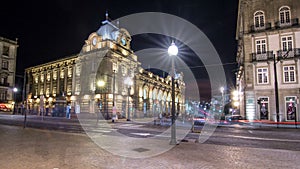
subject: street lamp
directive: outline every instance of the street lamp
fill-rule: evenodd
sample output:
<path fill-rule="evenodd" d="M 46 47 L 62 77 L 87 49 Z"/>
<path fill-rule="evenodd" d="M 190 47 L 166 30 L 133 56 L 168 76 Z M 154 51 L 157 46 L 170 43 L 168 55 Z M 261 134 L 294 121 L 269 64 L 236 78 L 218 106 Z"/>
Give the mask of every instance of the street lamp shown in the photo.
<path fill-rule="evenodd" d="M 14 96 L 13 94 L 13 99 L 14 103 L 13 101 L 14 105 L 14 111 L 13 109 L 14 113 L 13 111 L 14 115 L 16 112 L 16 94 L 18 91 L 18 90 L 15 86 L 13 89 Z"/>
<path fill-rule="evenodd" d="M 118 116 L 116 114 L 115 99 L 115 75 L 116 71 L 117 70 L 113 69 L 113 106 L 112 111 L 113 115 L 112 120 L 113 123 L 115 119 L 116 119 L 118 118 L 114 116 Z"/>
<path fill-rule="evenodd" d="M 279 101 L 278 86 L 277 73 L 277 69 L 276 65 L 280 60 L 279 56 L 278 56 L 277 60 L 274 53 L 273 55 L 273 59 L 274 73 L 274 81 L 275 97 L 275 102 L 276 114 L 277 128 L 279 128 L 279 119 L 280 121 L 279 112 Z M 287 58 L 291 49 L 289 49 L 285 54 L 281 56 L 281 59 Z"/>
<path fill-rule="evenodd" d="M 168 51 L 169 56 L 171 56 L 171 60 L 172 64 L 171 71 L 171 90 L 172 106 L 171 110 L 172 118 L 171 135 L 171 139 L 170 143 L 171 145 L 175 145 L 177 144 L 176 137 L 175 114 L 175 85 L 174 80 L 175 74 L 174 57 L 177 56 L 178 52 L 178 49 L 174 42 L 172 40 L 171 46 L 169 46 Z"/>
<path fill-rule="evenodd" d="M 97 83 L 97 86 L 101 88 L 99 89 L 103 89 L 105 85 L 105 81 L 101 80 L 100 79 Z M 108 110 L 107 112 L 106 109 L 106 94 L 105 92 L 104 99 L 104 112 L 106 111 L 107 120 L 108 120 L 109 117 L 108 112 Z M 101 114 L 101 110 L 100 108 L 100 112 Z M 99 114 L 98 119 L 100 116 Z M 101 94 L 102 96 L 102 91 Z M 101 102 L 100 103 L 101 105 Z"/>
<path fill-rule="evenodd" d="M 232 92 L 232 95 L 233 105 L 238 111 L 239 114 L 239 91 L 235 90 Z"/>
<path fill-rule="evenodd" d="M 275 100 L 276 116 L 277 128 L 279 128 L 279 103 L 278 88 L 277 72 L 277 70 L 276 65 L 278 61 L 277 62 L 276 58 L 274 53 L 273 58 L 274 73 L 275 77 L 274 75 L 274 80 L 275 96 Z"/>
<path fill-rule="evenodd" d="M 225 90 L 223 86 L 222 88 L 221 86 L 220 91 L 222 95 L 222 107 L 224 111 L 224 90 Z"/>
<path fill-rule="evenodd" d="M 126 84 L 128 88 L 128 98 L 127 102 L 128 106 L 127 115 L 127 121 L 130 121 L 130 112 L 129 101 L 130 89 L 133 84 L 133 82 L 131 78 L 129 77 L 127 77 L 124 81 L 125 85 Z"/>

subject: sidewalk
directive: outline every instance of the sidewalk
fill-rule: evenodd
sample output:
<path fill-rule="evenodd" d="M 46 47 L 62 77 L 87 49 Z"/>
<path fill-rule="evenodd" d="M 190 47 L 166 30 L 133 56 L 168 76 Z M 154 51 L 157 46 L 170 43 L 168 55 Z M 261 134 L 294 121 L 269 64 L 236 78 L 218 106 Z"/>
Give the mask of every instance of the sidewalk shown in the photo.
<path fill-rule="evenodd" d="M 49 126 L 50 125 L 54 127 L 55 123 L 57 125 L 76 126 L 81 125 L 79 120 L 95 120 L 96 116 L 93 114 L 85 117 L 85 114 L 82 113 L 83 117 L 77 116 L 79 114 L 73 114 L 72 118 L 68 119 L 64 117 L 41 116 L 35 115 L 27 115 L 26 126 L 30 127 L 44 124 Z M 300 128 L 300 122 L 295 123 L 291 121 L 289 122 L 279 122 L 277 125 L 277 122 L 266 120 L 240 120 L 236 122 L 216 121 L 214 124 L 220 127 L 224 127 L 255 128 L 260 128 L 264 127 L 271 128 Z M 116 124 L 120 123 L 143 124 L 151 128 L 163 128 L 171 126 L 171 119 L 163 120 L 163 124 L 159 119 L 155 119 L 152 117 L 147 117 L 143 118 L 136 119 L 134 118 L 130 121 L 126 121 L 126 118 L 116 120 L 114 123 Z M 23 126 L 24 119 L 24 115 L 19 114 L 15 115 L 9 114 L 12 112 L 0 112 L 0 119 L 2 124 L 14 125 Z M 187 125 L 192 123 L 186 121 L 182 124 L 180 120 L 176 122 L 178 127 Z M 106 123 L 113 123 L 110 118 Z M 99 120 L 104 120 L 103 118 Z"/>

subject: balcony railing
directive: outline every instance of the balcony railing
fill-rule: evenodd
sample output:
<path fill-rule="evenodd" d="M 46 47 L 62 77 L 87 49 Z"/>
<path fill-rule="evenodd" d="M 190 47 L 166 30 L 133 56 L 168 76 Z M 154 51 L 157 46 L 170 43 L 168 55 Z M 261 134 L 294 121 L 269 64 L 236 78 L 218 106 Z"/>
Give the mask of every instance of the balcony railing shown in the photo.
<path fill-rule="evenodd" d="M 251 27 L 250 31 L 253 32 L 262 31 L 267 30 L 272 28 L 271 25 L 271 23 L 265 23 L 265 25 L 263 26 L 258 26 L 258 27 L 255 25 L 251 25 Z"/>
<path fill-rule="evenodd" d="M 300 48 L 294 48 L 294 49 L 287 51 L 285 51 L 281 50 L 277 51 L 277 55 L 279 59 L 286 59 L 291 58 L 300 57 Z"/>
<path fill-rule="evenodd" d="M 295 26 L 299 25 L 299 19 L 298 18 L 294 18 L 293 20 L 292 18 L 290 22 L 281 23 L 280 21 L 275 22 L 275 28 L 280 28 L 284 27 Z"/>
<path fill-rule="evenodd" d="M 0 86 L 9 87 L 9 83 L 0 83 Z"/>
<path fill-rule="evenodd" d="M 251 53 L 252 57 L 252 62 L 259 61 L 265 61 L 272 60 L 273 58 L 273 51 L 268 51 L 265 53 Z"/>

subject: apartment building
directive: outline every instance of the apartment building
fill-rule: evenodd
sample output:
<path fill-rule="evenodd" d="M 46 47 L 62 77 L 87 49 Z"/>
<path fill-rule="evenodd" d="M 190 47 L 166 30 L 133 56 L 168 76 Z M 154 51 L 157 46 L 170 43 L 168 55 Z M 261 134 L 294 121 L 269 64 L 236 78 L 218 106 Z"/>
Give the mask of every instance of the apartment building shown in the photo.
<path fill-rule="evenodd" d="M 299 22 L 300 14 L 300 1 L 294 0 L 239 0 L 237 24 L 236 39 L 238 42 L 236 59 L 238 63 L 238 69 L 236 83 L 240 97 L 240 113 L 248 119 L 279 121 L 299 121 L 300 75 L 300 26 Z"/>

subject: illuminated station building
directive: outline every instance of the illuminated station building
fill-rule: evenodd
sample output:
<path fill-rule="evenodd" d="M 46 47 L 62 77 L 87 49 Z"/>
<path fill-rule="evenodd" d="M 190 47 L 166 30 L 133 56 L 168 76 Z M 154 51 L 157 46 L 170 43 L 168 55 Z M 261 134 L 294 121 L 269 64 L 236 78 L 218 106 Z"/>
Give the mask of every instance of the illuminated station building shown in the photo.
<path fill-rule="evenodd" d="M 30 111 L 29 112 L 38 114 L 48 107 L 49 115 L 53 114 L 55 107 L 61 100 L 65 100 L 65 104 L 71 104 L 72 109 L 71 112 L 80 113 L 97 113 L 100 109 L 104 117 L 112 118 L 112 113 L 117 113 L 119 117 L 127 117 L 129 112 L 131 117 L 148 117 L 157 116 L 161 113 L 167 115 L 171 115 L 171 76 L 162 77 L 142 68 L 138 58 L 130 48 L 131 37 L 128 31 L 123 28 L 119 28 L 112 22 L 107 19 L 102 22 L 102 26 L 95 32 L 91 33 L 82 48 L 81 53 L 66 57 L 54 61 L 32 67 L 26 69 L 27 79 L 26 85 L 27 107 Z M 175 80 L 175 95 L 176 113 L 183 113 L 184 109 L 184 98 L 185 84 L 183 80 L 183 74 L 180 73 Z"/>

